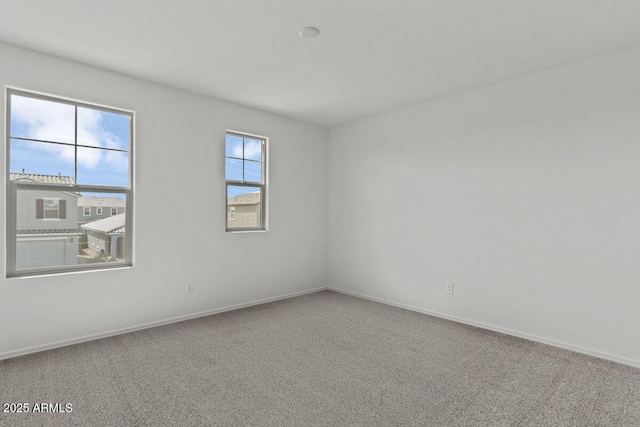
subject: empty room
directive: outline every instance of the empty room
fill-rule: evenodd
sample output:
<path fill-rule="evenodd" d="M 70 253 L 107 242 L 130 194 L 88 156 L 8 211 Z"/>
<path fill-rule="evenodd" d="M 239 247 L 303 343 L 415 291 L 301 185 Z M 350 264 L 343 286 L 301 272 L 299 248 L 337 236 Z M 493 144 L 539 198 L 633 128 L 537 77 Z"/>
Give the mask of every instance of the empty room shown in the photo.
<path fill-rule="evenodd" d="M 639 426 L 640 419 L 640 2 L 585 0 L 321 0 L 194 0 L 174 1 L 0 0 L 0 65 L 3 189 L 0 213 L 0 426 Z"/>

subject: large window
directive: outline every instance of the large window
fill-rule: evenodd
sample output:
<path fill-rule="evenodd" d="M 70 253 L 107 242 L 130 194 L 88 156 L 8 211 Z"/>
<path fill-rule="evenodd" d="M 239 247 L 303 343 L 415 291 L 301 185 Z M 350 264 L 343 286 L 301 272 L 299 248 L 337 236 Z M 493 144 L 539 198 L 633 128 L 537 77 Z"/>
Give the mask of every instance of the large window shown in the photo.
<path fill-rule="evenodd" d="M 133 112 L 124 111 L 17 90 L 8 89 L 7 94 L 7 247 L 7 276 L 23 276 L 131 265 L 133 148 Z M 83 218 L 91 215 L 91 210 L 86 201 L 97 199 L 113 201 L 123 207 L 121 214 L 103 218 Z"/>
<path fill-rule="evenodd" d="M 226 132 L 226 141 L 225 169 L 226 189 L 226 231 L 266 230 L 266 225 L 266 142 L 266 138 L 257 136 L 233 132 Z"/>

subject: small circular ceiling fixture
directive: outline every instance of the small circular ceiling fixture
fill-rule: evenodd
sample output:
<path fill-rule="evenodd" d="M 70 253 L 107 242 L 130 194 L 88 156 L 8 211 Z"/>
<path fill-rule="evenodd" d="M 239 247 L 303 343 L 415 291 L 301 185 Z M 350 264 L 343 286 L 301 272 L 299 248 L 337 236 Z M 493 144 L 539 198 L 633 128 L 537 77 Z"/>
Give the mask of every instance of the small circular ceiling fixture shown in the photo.
<path fill-rule="evenodd" d="M 319 35 L 320 31 L 317 28 L 313 27 L 304 27 L 299 30 L 299 33 L 302 37 L 307 38 L 315 38 Z"/>

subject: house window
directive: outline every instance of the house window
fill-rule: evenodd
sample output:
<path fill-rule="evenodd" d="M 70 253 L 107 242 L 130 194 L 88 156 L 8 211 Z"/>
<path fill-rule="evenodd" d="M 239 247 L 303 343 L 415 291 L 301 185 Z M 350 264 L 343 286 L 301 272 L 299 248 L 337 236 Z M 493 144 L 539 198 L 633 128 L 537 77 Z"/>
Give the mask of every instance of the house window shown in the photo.
<path fill-rule="evenodd" d="M 65 205 L 64 200 L 49 198 L 45 198 L 36 200 L 36 219 L 66 219 L 66 211 L 61 210 L 61 206 Z"/>
<path fill-rule="evenodd" d="M 131 246 L 133 151 L 133 112 L 126 111 L 8 88 L 7 93 L 7 157 L 6 180 L 8 184 L 7 199 L 7 277 L 27 276 L 79 270 L 88 270 L 132 265 Z M 78 207 L 79 201 L 97 197 L 120 199 L 123 205 L 122 213 L 114 220 L 110 218 L 79 221 L 81 216 L 91 216 L 91 206 Z"/>
<path fill-rule="evenodd" d="M 97 207 L 96 210 L 96 215 L 98 216 L 102 215 L 102 209 L 101 207 Z"/>
<path fill-rule="evenodd" d="M 258 136 L 234 132 L 226 132 L 225 174 L 226 184 L 226 231 L 266 230 L 266 154 L 267 138 Z"/>
<path fill-rule="evenodd" d="M 117 208 L 111 208 L 111 216 L 117 215 Z"/>

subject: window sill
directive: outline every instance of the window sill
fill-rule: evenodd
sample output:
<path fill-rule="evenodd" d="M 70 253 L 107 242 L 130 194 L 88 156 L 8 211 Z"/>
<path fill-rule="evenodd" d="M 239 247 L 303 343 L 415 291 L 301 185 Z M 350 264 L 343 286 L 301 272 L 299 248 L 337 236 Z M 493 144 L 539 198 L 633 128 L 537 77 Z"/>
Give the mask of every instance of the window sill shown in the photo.
<path fill-rule="evenodd" d="M 226 233 L 236 234 L 247 233 L 263 233 L 269 231 L 265 229 L 245 230 L 238 230 L 228 229 L 227 228 Z"/>
<path fill-rule="evenodd" d="M 118 265 L 109 267 L 88 269 L 71 271 L 65 271 L 45 273 L 38 274 L 36 273 L 22 275 L 18 275 L 8 276 L 7 279 L 36 279 L 40 278 L 80 274 L 101 272 L 105 272 L 118 270 L 122 270 L 134 268 L 134 265 Z"/>

